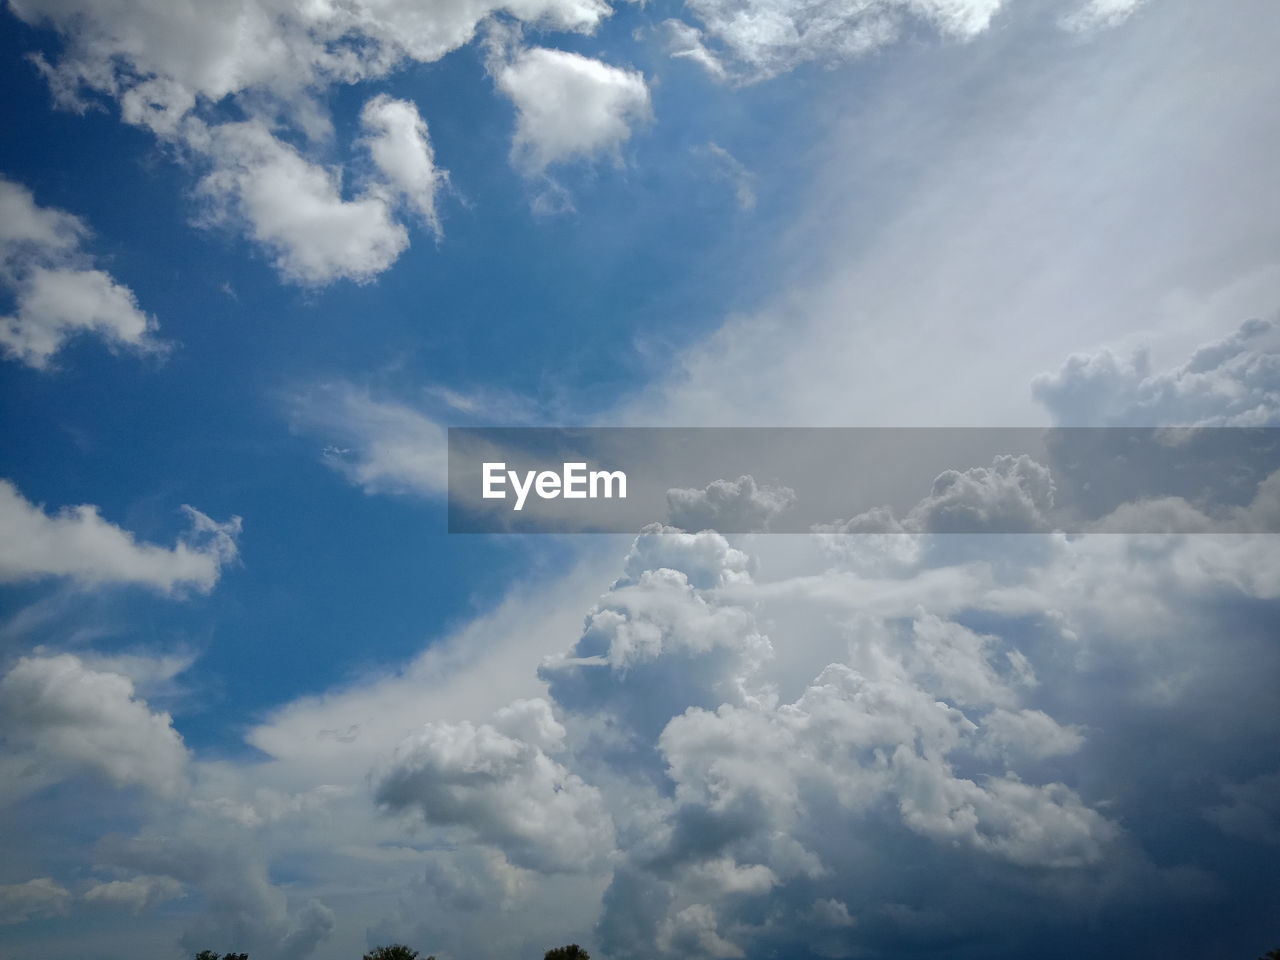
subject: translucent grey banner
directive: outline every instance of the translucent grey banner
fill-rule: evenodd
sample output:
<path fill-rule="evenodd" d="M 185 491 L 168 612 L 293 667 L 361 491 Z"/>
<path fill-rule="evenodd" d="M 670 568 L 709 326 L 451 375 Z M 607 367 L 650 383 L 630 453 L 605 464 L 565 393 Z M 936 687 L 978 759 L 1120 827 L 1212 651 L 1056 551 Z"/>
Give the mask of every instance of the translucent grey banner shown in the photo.
<path fill-rule="evenodd" d="M 448 530 L 458 533 L 633 533 L 655 521 L 687 531 L 877 533 L 1272 533 L 1280 531 L 1280 428 L 453 428 L 449 430 Z"/>

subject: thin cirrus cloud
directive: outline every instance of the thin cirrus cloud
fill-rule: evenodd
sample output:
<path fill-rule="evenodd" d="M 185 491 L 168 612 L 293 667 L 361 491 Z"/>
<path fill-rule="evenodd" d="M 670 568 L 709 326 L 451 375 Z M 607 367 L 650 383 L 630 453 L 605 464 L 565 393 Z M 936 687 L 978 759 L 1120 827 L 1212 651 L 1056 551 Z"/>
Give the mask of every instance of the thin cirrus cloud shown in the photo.
<path fill-rule="evenodd" d="M 221 524 L 189 506 L 184 507 L 191 530 L 171 548 L 140 542 L 128 531 L 104 519 L 93 505 L 70 506 L 52 515 L 26 499 L 10 481 L 0 481 L 0 582 L 14 582 L 44 577 L 66 577 L 87 585 L 116 584 L 140 584 L 169 594 L 185 588 L 207 593 L 217 582 L 224 567 L 235 560 L 241 524 L 238 516 Z"/>
<path fill-rule="evenodd" d="M 83 245 L 91 233 L 82 220 L 60 209 L 38 206 L 30 190 L 0 176 L 0 283 L 16 300 L 13 314 L 0 318 L 0 347 L 7 357 L 41 370 L 50 366 L 59 350 L 72 338 L 82 334 L 95 334 L 113 348 L 123 348 L 142 353 L 163 353 L 166 347 L 155 338 L 157 321 L 139 307 L 135 294 L 105 271 L 95 268 Z"/>

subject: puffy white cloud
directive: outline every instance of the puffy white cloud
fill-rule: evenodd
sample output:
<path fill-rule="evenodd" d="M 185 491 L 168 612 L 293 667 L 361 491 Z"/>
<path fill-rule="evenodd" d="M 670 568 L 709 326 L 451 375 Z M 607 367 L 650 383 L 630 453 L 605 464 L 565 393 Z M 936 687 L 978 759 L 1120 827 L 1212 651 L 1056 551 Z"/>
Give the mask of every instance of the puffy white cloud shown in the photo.
<path fill-rule="evenodd" d="M 252 238 L 273 253 L 275 265 L 285 278 L 304 284 L 324 284 L 341 277 L 366 282 L 389 267 L 408 245 L 408 230 L 394 219 L 386 198 L 370 191 L 349 200 L 342 197 L 340 172 L 308 161 L 293 147 L 279 140 L 261 120 L 253 120 L 210 127 L 200 140 L 214 167 L 201 181 L 197 191 L 211 201 L 210 222 L 220 222 L 235 218 L 244 222 Z"/>
<path fill-rule="evenodd" d="M 1280 320 L 1255 320 L 1246 321 L 1234 334 L 1198 347 L 1187 361 L 1166 371 L 1153 371 L 1148 351 L 1140 348 L 1125 360 L 1106 348 L 1093 354 L 1072 354 L 1056 373 L 1041 373 L 1032 380 L 1032 392 L 1060 425 L 1079 426 L 1270 426 L 1280 422 Z"/>
<path fill-rule="evenodd" d="M 591 31 L 610 11 L 604 0 L 524 0 L 439 3 L 427 8 L 407 0 L 359 0 L 349 3 L 294 4 L 280 0 L 226 0 L 217 4 L 180 7 L 158 0 L 140 3 L 43 0 L 17 0 L 10 9 L 27 24 L 52 26 L 67 38 L 67 48 L 50 70 L 68 92 L 81 86 L 124 99 L 131 93 L 143 114 L 137 119 L 154 124 L 153 113 L 186 112 L 199 97 L 213 103 L 232 95 L 261 90 L 285 101 L 302 99 L 307 93 L 335 83 L 349 83 L 385 75 L 405 59 L 430 63 L 471 40 L 480 21 L 501 10 L 526 22 L 564 30 Z"/>
<path fill-rule="evenodd" d="M 628 579 L 620 580 L 589 614 L 581 637 L 568 654 L 546 659 L 539 672 L 555 701 L 573 712 L 606 715 L 619 725 L 619 734 L 646 751 L 670 718 L 691 706 L 713 707 L 726 702 L 740 703 L 745 695 L 742 682 L 773 654 L 768 640 L 757 627 L 749 610 L 718 600 L 714 590 L 699 590 L 682 570 L 666 567 L 638 570 L 639 562 L 628 562 Z M 675 542 L 676 553 L 705 563 L 697 536 L 714 541 L 719 535 L 702 534 Z M 662 563 L 663 552 L 649 550 L 635 556 Z M 736 566 L 737 558 L 726 553 L 723 560 Z"/>
<path fill-rule="evenodd" d="M 48 877 L 40 877 L 18 884 L 0 885 L 0 923 L 19 923 L 29 919 L 65 915 L 71 898 L 71 893 Z"/>
<path fill-rule="evenodd" d="M 737 582 L 750 580 L 753 562 L 749 555 L 731 545 L 725 537 L 713 531 L 688 532 L 658 524 L 650 524 L 634 539 L 624 561 L 625 579 L 619 583 L 636 583 L 645 572 L 666 569 L 679 571 L 694 588 L 702 590 Z"/>
<path fill-rule="evenodd" d="M 213 168 L 200 181 L 196 191 L 208 201 L 206 223 L 236 223 L 273 256 L 276 268 L 289 281 L 320 286 L 342 278 L 365 283 L 386 270 L 410 244 L 408 230 L 397 217 L 402 208 L 410 210 L 437 234 L 441 233 L 435 195 L 448 174 L 437 166 L 426 126 L 413 103 L 383 94 L 371 98 L 361 111 L 362 145 L 368 152 L 376 174 L 365 178 L 360 191 L 348 200 L 343 195 L 343 169 L 313 162 L 279 136 L 260 118 L 211 126 L 189 118 L 180 130 L 186 144 Z"/>
<path fill-rule="evenodd" d="M 84 897 L 86 901 L 127 908 L 136 914 L 150 906 L 184 897 L 186 893 L 184 885 L 172 877 L 149 875 L 142 875 L 126 880 L 114 880 L 95 884 L 85 892 Z"/>
<path fill-rule="evenodd" d="M 164 348 L 153 336 L 157 326 L 155 319 L 142 311 L 133 292 L 103 271 L 91 267 L 89 257 L 81 251 L 81 244 L 90 234 L 83 221 L 61 210 L 39 207 L 27 188 L 0 177 L 0 283 L 16 297 L 16 312 L 0 319 L 0 345 L 6 356 L 37 368 L 44 368 L 67 341 L 80 333 L 95 333 L 114 348 L 118 346 L 144 352 L 160 352 Z"/>
<path fill-rule="evenodd" d="M 1072 754 L 1077 751 L 1086 740 L 1079 726 L 1062 726 L 1042 710 L 1023 709 L 1015 711 L 998 708 L 987 714 L 983 720 L 981 752 L 1001 754 L 1010 758 L 1028 757 L 1039 759 Z"/>
<path fill-rule="evenodd" d="M 590 32 L 611 12 L 605 0 L 463 0 L 427 6 L 399 0 L 296 4 L 279 0 L 234 0 L 183 8 L 155 0 L 137 4 L 21 0 L 10 7 L 25 23 L 57 29 L 66 43 L 54 64 L 38 61 L 56 96 L 67 107 L 85 109 L 85 94 L 114 97 L 126 122 L 146 127 L 162 139 L 180 144 L 212 166 L 199 189 L 271 254 L 285 279 L 310 285 L 347 278 L 365 282 L 387 269 L 408 245 L 408 230 L 394 216 L 401 201 L 438 234 L 434 199 L 440 177 L 423 123 L 410 103 L 377 96 L 363 113 L 364 135 L 382 179 L 351 200 L 343 197 L 340 170 L 316 164 L 272 132 L 281 123 L 312 141 L 328 139 L 334 131 L 323 102 L 327 88 L 383 77 L 407 61 L 432 62 L 472 40 L 480 23 L 498 12 L 539 27 Z M 199 107 L 234 100 L 250 118 L 211 126 L 196 117 Z"/>
<path fill-rule="evenodd" d="M 499 847 L 513 864 L 554 873 L 597 870 L 614 847 L 613 824 L 597 790 L 547 755 L 558 750 L 564 732 L 543 700 L 520 702 L 498 714 L 493 725 L 432 723 L 397 747 L 390 769 L 378 779 L 377 802 L 393 810 L 418 809 L 430 825 L 466 827 L 482 842 Z"/>
<path fill-rule="evenodd" d="M 71 653 L 53 656 L 20 658 L 0 682 L 0 710 L 6 732 L 5 766 L 13 773 L 22 772 L 9 783 L 8 790 L 22 792 L 79 773 L 97 774 L 116 786 L 141 786 L 162 796 L 175 796 L 186 784 L 187 751 L 168 713 L 155 713 L 136 695 L 131 680 L 118 674 L 90 670 Z"/>
<path fill-rule="evenodd" d="M 426 125 L 413 102 L 395 99 L 383 94 L 369 100 L 361 111 L 361 124 L 366 134 L 364 143 L 375 165 L 385 179 L 386 188 L 399 196 L 439 235 L 440 225 L 435 204 L 436 191 L 447 179 L 447 173 L 437 168 Z"/>
<path fill-rule="evenodd" d="M 242 526 L 238 517 L 219 524 L 188 505 L 183 507 L 192 529 L 171 548 L 136 542 L 131 533 L 103 519 L 94 505 L 68 506 L 53 516 L 26 500 L 11 482 L 0 481 L 0 583 L 46 576 L 67 576 L 86 584 L 137 583 L 169 593 L 184 587 L 207 593 L 216 583 L 223 567 L 237 557 L 236 539 Z"/>
<path fill-rule="evenodd" d="M 742 476 L 737 481 L 717 480 L 702 489 L 674 488 L 667 492 L 668 519 L 674 526 L 691 531 L 712 530 L 735 533 L 764 530 L 773 518 L 790 507 L 795 501 L 794 491 L 787 487 L 757 484 L 752 476 Z"/>
<path fill-rule="evenodd" d="M 517 122 L 512 151 L 513 159 L 532 175 L 543 172 L 549 165 L 573 159 L 590 159 L 605 153 L 619 159 L 621 146 L 631 135 L 635 126 L 651 119 L 652 112 L 648 88 L 642 73 L 617 67 L 575 53 L 545 48 L 520 50 L 511 61 L 496 68 L 497 86 L 517 107 Z"/>

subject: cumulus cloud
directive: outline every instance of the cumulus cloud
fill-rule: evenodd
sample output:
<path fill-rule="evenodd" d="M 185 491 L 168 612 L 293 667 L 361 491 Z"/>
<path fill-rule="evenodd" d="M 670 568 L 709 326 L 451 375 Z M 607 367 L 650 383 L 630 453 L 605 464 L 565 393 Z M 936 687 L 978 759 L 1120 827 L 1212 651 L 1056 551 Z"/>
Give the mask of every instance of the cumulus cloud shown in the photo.
<path fill-rule="evenodd" d="M 670 719 L 690 707 L 743 702 L 743 680 L 773 654 L 769 643 L 746 608 L 720 601 L 711 585 L 740 579 L 746 559 L 714 533 L 677 534 L 669 545 L 661 541 L 672 534 L 652 529 L 627 561 L 628 577 L 618 581 L 589 614 L 581 637 L 567 654 L 548 658 L 539 671 L 556 702 L 573 712 L 609 716 L 631 748 L 647 750 Z"/>
<path fill-rule="evenodd" d="M 635 127 L 652 118 L 649 90 L 642 74 L 570 52 L 544 48 L 520 50 L 511 61 L 496 68 L 496 85 L 517 107 L 517 120 L 511 157 L 530 174 L 540 174 L 550 165 L 574 159 L 591 159 L 604 154 L 619 159 L 621 145 L 629 139 Z"/>
<path fill-rule="evenodd" d="M 440 234 L 440 223 L 436 208 L 436 192 L 447 180 L 447 173 L 437 167 L 426 124 L 413 103 L 382 94 L 369 100 L 361 111 L 361 124 L 366 134 L 364 144 L 374 164 L 385 179 L 385 185 L 372 187 L 374 191 L 384 188 L 401 197 L 436 233 Z"/>
<path fill-rule="evenodd" d="M 18 884 L 0 885 L 0 923 L 19 923 L 31 919 L 65 915 L 72 893 L 48 877 L 41 877 Z"/>
<path fill-rule="evenodd" d="M 571 872 L 598 869 L 613 847 L 613 824 L 598 792 L 549 756 L 560 748 L 564 732 L 544 700 L 518 702 L 496 715 L 494 724 L 432 723 L 397 747 L 390 769 L 377 782 L 377 802 L 392 810 L 418 809 L 430 825 L 467 827 L 481 842 L 497 846 L 515 865 L 551 872 Z"/>
<path fill-rule="evenodd" d="M 889 507 L 874 508 L 850 519 L 823 526 L 821 532 L 871 534 L 900 533 L 983 533 L 1042 532 L 1050 529 L 1050 515 L 1054 506 L 1054 478 L 1049 468 L 1025 455 L 1001 455 L 993 459 L 992 466 L 945 471 L 935 479 L 929 494 L 899 520 Z"/>
<path fill-rule="evenodd" d="M 189 111 L 199 98 L 215 103 L 226 97 L 259 90 L 286 102 L 302 101 L 311 90 L 383 76 L 403 61 L 432 62 L 471 40 L 480 22 L 500 9 L 526 22 L 564 30 L 591 31 L 611 12 L 603 0 L 514 0 L 510 2 L 436 5 L 429 9 L 404 1 L 299 6 L 265 0 L 240 3 L 233 12 L 203 7 L 179 8 L 158 0 L 137 4 L 18 0 L 11 8 L 25 23 L 54 27 L 66 37 L 68 47 L 48 71 L 67 95 L 86 89 L 137 103 L 135 121 L 154 126 Z"/>
<path fill-rule="evenodd" d="M 96 774 L 116 786 L 139 786 L 162 796 L 175 796 L 186 784 L 187 751 L 168 713 L 155 713 L 136 695 L 131 680 L 118 674 L 91 670 L 71 653 L 51 656 L 21 658 L 0 681 L 0 708 L 5 734 L 4 764 L 11 774 L 8 791 L 25 792 L 51 782 L 81 773 Z"/>
<path fill-rule="evenodd" d="M 14 296 L 17 308 L 12 315 L 0 318 L 0 345 L 6 356 L 36 368 L 46 368 L 65 343 L 78 334 L 93 333 L 111 345 L 141 352 L 162 352 L 163 346 L 153 337 L 158 323 L 140 309 L 134 292 L 101 270 L 93 268 L 91 258 L 80 248 L 90 232 L 83 222 L 65 211 L 39 207 L 28 189 L 0 176 L 0 284 Z"/>
<path fill-rule="evenodd" d="M 766 529 L 772 519 L 793 505 L 796 495 L 790 488 L 774 485 L 757 485 L 753 477 L 743 476 L 734 481 L 718 479 L 702 489 L 674 488 L 668 491 L 666 497 L 669 522 L 677 527 L 692 531 L 708 529 L 732 533 L 750 532 Z"/>
<path fill-rule="evenodd" d="M 261 120 L 252 120 L 209 128 L 200 140 L 214 167 L 201 181 L 196 190 L 210 201 L 209 222 L 243 221 L 252 238 L 273 254 L 275 266 L 287 280 L 316 285 L 343 278 L 366 282 L 387 269 L 408 245 L 408 231 L 395 219 L 385 197 L 370 191 L 347 201 L 342 195 L 340 172 L 308 161 L 293 147 L 279 140 Z"/>
<path fill-rule="evenodd" d="M 1165 371 L 1153 371 L 1149 353 L 1141 348 L 1125 359 L 1108 350 L 1070 356 L 1057 372 L 1038 374 L 1032 382 L 1032 392 L 1060 425 L 1077 426 L 1270 426 L 1280 422 L 1280 321 L 1255 319 L 1245 322 L 1231 335 L 1199 347 L 1186 362 Z"/>
<path fill-rule="evenodd" d="M 611 12 L 605 0 L 530 0 L 434 5 L 429 10 L 408 2 L 293 5 L 269 0 L 247 0 L 233 11 L 203 7 L 178 10 L 168 3 L 63 3 L 23 0 L 10 7 L 25 23 L 57 29 L 66 45 L 54 63 L 39 62 L 61 104 L 83 110 L 89 97 L 106 96 L 118 101 L 122 118 L 190 151 L 212 168 L 198 187 L 224 219 L 234 223 L 270 253 L 278 270 L 289 281 L 318 285 L 345 278 L 366 282 L 387 269 L 409 244 L 408 231 L 395 215 L 402 204 L 438 234 L 435 194 L 443 172 L 436 167 L 424 124 L 412 105 L 384 97 L 374 97 L 361 116 L 365 140 L 381 178 L 353 199 L 343 197 L 341 169 L 317 164 L 273 132 L 279 124 L 314 143 L 332 137 L 332 124 L 322 103 L 327 89 L 386 76 L 404 62 L 432 62 L 472 40 L 480 23 L 499 11 L 542 28 L 590 32 Z M 231 100 L 244 110 L 249 119 L 208 125 L 199 108 Z"/>
<path fill-rule="evenodd" d="M 223 567 L 237 557 L 236 539 L 242 526 L 238 516 L 220 524 L 188 505 L 183 508 L 190 523 L 190 531 L 171 548 L 137 542 L 131 533 L 103 519 L 94 505 L 70 506 L 50 516 L 42 507 L 27 501 L 12 483 L 0 479 L 0 582 L 11 582 L 46 576 L 65 576 L 87 584 L 126 583 L 142 584 L 169 593 L 183 587 L 206 593 L 216 584 Z"/>

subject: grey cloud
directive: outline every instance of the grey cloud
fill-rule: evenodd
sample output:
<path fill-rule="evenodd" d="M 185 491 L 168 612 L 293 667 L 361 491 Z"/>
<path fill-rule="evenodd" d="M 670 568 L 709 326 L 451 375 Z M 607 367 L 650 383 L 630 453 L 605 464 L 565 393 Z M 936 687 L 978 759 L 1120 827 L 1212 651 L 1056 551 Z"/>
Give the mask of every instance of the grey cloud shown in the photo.
<path fill-rule="evenodd" d="M 1148 352 L 1141 348 L 1125 359 L 1106 349 L 1090 354 L 1074 354 L 1055 373 L 1041 373 L 1032 382 L 1032 392 L 1059 424 L 1095 426 L 1266 426 L 1280 424 L 1280 321 L 1255 319 L 1245 322 L 1234 334 L 1199 347 L 1186 362 L 1165 371 L 1153 371 Z"/>
<path fill-rule="evenodd" d="M 676 527 L 691 531 L 726 529 L 736 532 L 766 529 L 773 518 L 790 507 L 795 501 L 795 492 L 785 486 L 757 485 L 753 477 L 743 476 L 735 480 L 716 480 L 702 489 L 676 488 L 669 490 L 666 495 L 669 522 Z"/>
<path fill-rule="evenodd" d="M 488 724 L 432 723 L 397 747 L 389 769 L 380 775 L 376 789 L 377 802 L 390 810 L 419 810 L 429 825 L 466 828 L 481 842 L 498 847 L 517 865 L 549 872 L 577 872 L 598 869 L 613 849 L 613 824 L 598 792 L 543 751 L 555 750 L 563 733 L 545 701 L 528 701 L 500 713 L 495 722 L 514 736 Z"/>
<path fill-rule="evenodd" d="M 48 877 L 41 877 L 17 884 L 0 885 L 0 924 L 20 923 L 32 919 L 64 915 L 72 898 L 71 893 Z"/>
<path fill-rule="evenodd" d="M 135 695 L 132 682 L 122 675 L 89 669 L 72 654 L 54 656 L 21 658 L 0 681 L 0 719 L 3 723 L 5 749 L 1 756 L 13 775 L 5 791 L 23 793 L 41 785 L 81 773 L 97 774 L 117 786 L 142 786 L 162 796 L 176 796 L 187 784 L 187 750 L 168 713 L 154 713 Z"/>

